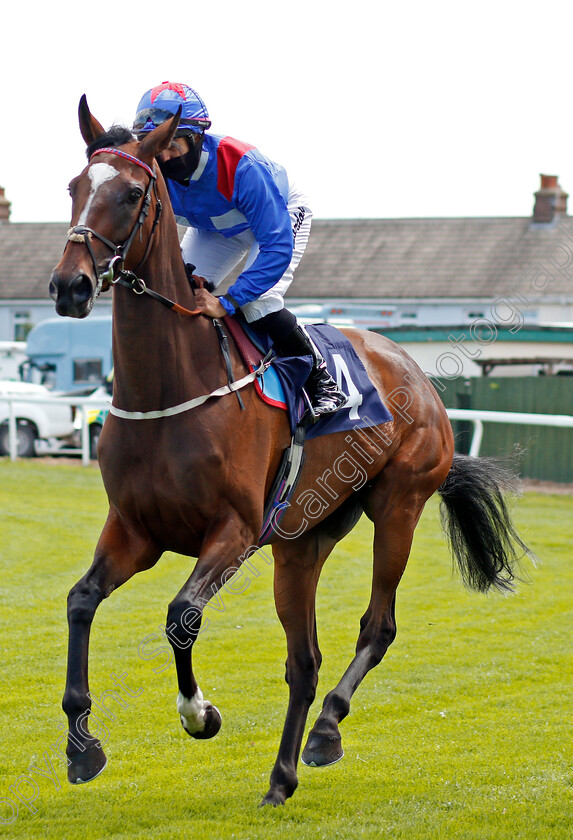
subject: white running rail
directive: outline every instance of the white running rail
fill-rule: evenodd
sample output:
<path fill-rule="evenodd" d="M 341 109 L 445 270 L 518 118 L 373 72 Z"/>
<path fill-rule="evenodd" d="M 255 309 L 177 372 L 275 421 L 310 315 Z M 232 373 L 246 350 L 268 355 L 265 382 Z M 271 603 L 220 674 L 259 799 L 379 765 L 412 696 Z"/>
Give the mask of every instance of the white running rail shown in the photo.
<path fill-rule="evenodd" d="M 88 411 L 94 409 L 98 410 L 111 408 L 111 397 L 107 399 L 98 399 L 82 396 L 74 397 L 68 396 L 48 397 L 40 396 L 6 395 L 2 394 L 0 398 L 3 403 L 8 403 L 9 411 L 8 423 L 9 427 L 9 448 L 11 461 L 15 461 L 17 457 L 16 419 L 13 403 L 35 403 L 65 405 L 80 407 L 83 409 L 82 414 L 83 419 L 81 433 L 81 449 L 74 449 L 66 448 L 58 451 L 59 454 L 81 454 L 83 465 L 90 465 L 90 440 L 88 419 Z"/>
<path fill-rule="evenodd" d="M 494 411 L 466 409 L 447 409 L 447 413 L 450 420 L 459 420 L 472 422 L 474 430 L 469 454 L 474 457 L 478 457 L 483 437 L 483 423 L 487 422 L 545 426 L 573 428 L 573 415 L 551 415 L 531 413 L 525 413 L 502 411 Z"/>

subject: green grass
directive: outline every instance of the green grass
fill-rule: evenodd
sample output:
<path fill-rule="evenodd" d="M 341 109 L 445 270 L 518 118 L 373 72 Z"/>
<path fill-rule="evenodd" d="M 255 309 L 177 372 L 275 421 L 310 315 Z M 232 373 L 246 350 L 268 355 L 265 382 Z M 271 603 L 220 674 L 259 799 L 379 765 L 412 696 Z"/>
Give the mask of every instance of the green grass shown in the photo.
<path fill-rule="evenodd" d="M 50 462 L 0 462 L 1 649 L 0 695 L 1 745 L 0 838 L 154 838 L 166 840 L 196 836 L 207 840 L 297 838 L 519 839 L 572 837 L 571 685 L 573 497 L 526 494 L 516 508 L 517 523 L 543 562 L 514 597 L 469 595 L 452 576 L 446 546 L 438 522 L 436 499 L 431 501 L 418 528 L 410 562 L 398 592 L 398 637 L 381 665 L 366 677 L 341 728 L 346 757 L 325 770 L 300 767 L 298 790 L 282 809 L 258 809 L 277 749 L 286 706 L 284 637 L 272 605 L 272 569 L 256 561 L 260 574 L 243 594 L 224 595 L 225 612 L 208 611 L 211 623 L 196 645 L 195 667 L 203 691 L 222 711 L 224 725 L 215 740 L 200 742 L 185 736 L 175 710 L 176 680 L 165 642 L 149 640 L 137 651 L 142 642 L 164 624 L 167 604 L 191 571 L 191 560 L 170 554 L 148 573 L 136 577 L 101 605 L 95 618 L 91 647 L 91 688 L 96 698 L 113 686 L 113 673 L 125 673 L 125 683 L 137 697 L 122 693 L 128 707 L 111 704 L 116 720 L 106 719 L 108 767 L 92 784 L 72 787 L 65 780 L 65 766 L 52 747 L 61 733 L 67 633 L 65 615 L 66 593 L 88 566 L 106 510 L 98 469 Z M 351 657 L 370 586 L 370 524 L 364 519 L 328 560 L 319 589 L 319 636 L 324 657 L 317 700 L 308 719 L 311 726 L 325 692 L 335 683 Z M 15 784 L 24 798 L 35 792 L 25 778 L 31 763 L 49 773 L 48 756 L 57 781 L 35 774 L 38 793 L 29 810 L 20 802 L 18 817 L 9 824 Z"/>

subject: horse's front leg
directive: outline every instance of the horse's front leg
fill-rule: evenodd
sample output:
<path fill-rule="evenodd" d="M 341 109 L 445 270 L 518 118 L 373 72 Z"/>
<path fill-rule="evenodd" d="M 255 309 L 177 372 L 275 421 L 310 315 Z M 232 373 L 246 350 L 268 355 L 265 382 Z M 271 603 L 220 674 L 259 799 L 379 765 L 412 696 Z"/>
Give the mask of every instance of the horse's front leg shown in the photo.
<path fill-rule="evenodd" d="M 191 576 L 170 604 L 167 615 L 166 632 L 173 649 L 176 666 L 179 692 L 177 699 L 177 708 L 183 727 L 190 736 L 199 739 L 210 738 L 217 734 L 221 725 L 221 717 L 217 708 L 204 698 L 193 673 L 192 662 L 192 648 L 199 633 L 204 607 L 241 565 L 245 548 L 253 544 L 254 534 L 238 517 L 230 517 L 217 528 L 211 529 L 201 548 L 200 554 Z"/>
<path fill-rule="evenodd" d="M 69 633 L 67 679 L 62 706 L 68 718 L 69 729 L 67 750 L 68 762 L 68 779 L 72 784 L 90 781 L 104 769 L 107 760 L 99 740 L 90 734 L 87 722 L 91 707 L 88 678 L 89 639 L 91 626 L 96 609 L 103 599 L 139 571 L 150 568 L 159 558 L 161 553 L 155 546 L 127 528 L 112 508 L 97 545 L 93 563 L 88 571 L 71 590 L 68 597 L 68 617 Z"/>

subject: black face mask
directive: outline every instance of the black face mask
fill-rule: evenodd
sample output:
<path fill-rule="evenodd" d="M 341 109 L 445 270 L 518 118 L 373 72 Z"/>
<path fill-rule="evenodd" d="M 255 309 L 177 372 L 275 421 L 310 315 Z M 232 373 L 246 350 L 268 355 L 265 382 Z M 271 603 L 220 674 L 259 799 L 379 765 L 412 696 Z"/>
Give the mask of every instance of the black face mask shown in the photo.
<path fill-rule="evenodd" d="M 188 141 L 190 145 L 189 151 L 185 154 L 168 160 L 164 162 L 159 161 L 159 166 L 164 178 L 175 181 L 180 184 L 187 185 L 190 177 L 197 168 L 200 159 L 202 147 L 202 141 L 196 145 L 191 141 Z"/>

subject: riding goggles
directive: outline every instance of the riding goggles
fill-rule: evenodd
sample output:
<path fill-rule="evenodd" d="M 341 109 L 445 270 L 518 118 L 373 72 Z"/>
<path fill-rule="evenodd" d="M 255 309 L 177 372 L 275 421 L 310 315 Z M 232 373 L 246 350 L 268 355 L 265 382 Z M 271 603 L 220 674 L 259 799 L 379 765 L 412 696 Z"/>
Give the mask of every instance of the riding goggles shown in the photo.
<path fill-rule="evenodd" d="M 144 135 L 174 116 L 172 112 L 165 109 L 155 108 L 146 108 L 137 113 L 133 126 L 133 131 L 138 136 L 138 140 L 143 138 L 138 135 Z M 178 128 L 177 135 L 181 131 L 185 132 L 202 133 L 211 127 L 211 120 L 203 118 L 180 118 Z"/>

